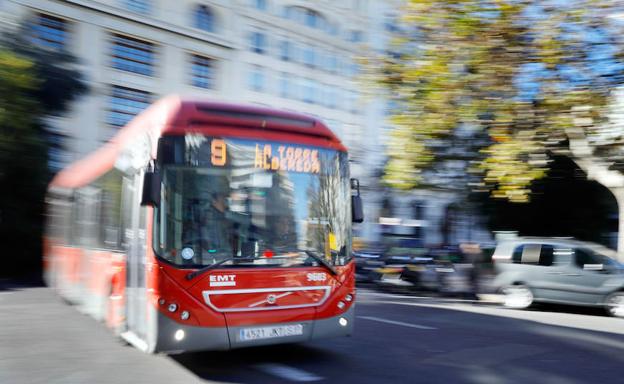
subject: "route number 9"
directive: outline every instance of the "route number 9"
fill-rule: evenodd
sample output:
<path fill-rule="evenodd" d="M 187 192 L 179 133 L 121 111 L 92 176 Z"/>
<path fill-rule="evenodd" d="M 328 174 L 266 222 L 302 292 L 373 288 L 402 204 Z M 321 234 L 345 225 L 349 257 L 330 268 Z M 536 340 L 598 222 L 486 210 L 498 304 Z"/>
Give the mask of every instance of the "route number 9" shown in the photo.
<path fill-rule="evenodd" d="M 211 143 L 211 164 L 214 166 L 224 166 L 226 162 L 226 145 L 224 140 L 218 139 L 214 139 Z"/>

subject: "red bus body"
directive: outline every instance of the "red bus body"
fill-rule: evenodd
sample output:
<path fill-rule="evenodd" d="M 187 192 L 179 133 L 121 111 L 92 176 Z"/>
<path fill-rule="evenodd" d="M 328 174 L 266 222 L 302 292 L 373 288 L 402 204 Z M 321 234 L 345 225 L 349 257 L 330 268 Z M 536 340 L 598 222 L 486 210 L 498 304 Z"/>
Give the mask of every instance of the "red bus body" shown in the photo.
<path fill-rule="evenodd" d="M 105 146 L 59 173 L 50 185 L 48 196 L 49 227 L 45 238 L 44 265 L 47 282 L 81 310 L 101 320 L 132 344 L 145 351 L 170 353 L 200 350 L 219 350 L 258 345 L 307 341 L 316 338 L 351 335 L 355 295 L 354 263 L 351 259 L 341 265 L 335 265 L 336 276 L 321 265 L 286 267 L 240 268 L 218 267 L 189 280 L 187 275 L 196 269 L 181 268 L 159 258 L 154 248 L 154 206 L 140 206 L 143 177 L 146 167 L 157 159 L 159 138 L 192 134 L 250 140 L 266 140 L 346 152 L 338 138 L 320 121 L 306 116 L 261 108 L 183 99 L 172 95 L 157 102 L 130 122 Z M 140 163 L 136 170 L 120 173 L 114 169 L 124 161 Z M 123 176 L 123 187 L 106 181 L 112 171 Z M 107 199 L 106 192 L 97 186 L 108 185 L 108 191 L 124 200 Z"/>

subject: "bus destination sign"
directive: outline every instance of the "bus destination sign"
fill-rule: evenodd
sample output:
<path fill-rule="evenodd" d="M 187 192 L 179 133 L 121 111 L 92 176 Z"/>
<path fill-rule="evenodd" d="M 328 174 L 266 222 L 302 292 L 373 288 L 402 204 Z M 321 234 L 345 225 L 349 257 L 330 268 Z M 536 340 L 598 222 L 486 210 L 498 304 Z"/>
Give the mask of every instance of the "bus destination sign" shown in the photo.
<path fill-rule="evenodd" d="M 270 144 L 256 144 L 255 157 L 255 168 L 262 168 L 268 170 L 279 171 L 277 170 L 307 173 L 320 173 L 319 150 L 292 146 L 280 145 L 275 147 Z"/>
<path fill-rule="evenodd" d="M 274 171 L 287 171 L 305 173 L 320 174 L 320 169 L 319 150 L 306 148 L 297 146 L 269 144 L 267 143 L 255 143 L 255 156 L 254 167 Z M 226 165 L 228 156 L 228 148 L 225 140 L 221 139 L 213 139 L 211 142 L 211 165 L 221 167 Z"/>

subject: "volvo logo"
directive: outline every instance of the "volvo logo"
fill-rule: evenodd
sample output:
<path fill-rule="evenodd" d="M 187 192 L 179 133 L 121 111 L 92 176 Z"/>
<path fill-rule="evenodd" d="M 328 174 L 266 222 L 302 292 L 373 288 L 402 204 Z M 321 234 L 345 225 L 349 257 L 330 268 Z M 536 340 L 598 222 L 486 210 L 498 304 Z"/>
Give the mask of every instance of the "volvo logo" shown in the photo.
<path fill-rule="evenodd" d="M 264 300 L 253 303 L 248 306 L 249 308 L 257 307 L 264 304 L 272 305 L 276 304 L 277 299 L 290 295 L 294 292 L 291 291 L 279 294 L 269 294 Z"/>

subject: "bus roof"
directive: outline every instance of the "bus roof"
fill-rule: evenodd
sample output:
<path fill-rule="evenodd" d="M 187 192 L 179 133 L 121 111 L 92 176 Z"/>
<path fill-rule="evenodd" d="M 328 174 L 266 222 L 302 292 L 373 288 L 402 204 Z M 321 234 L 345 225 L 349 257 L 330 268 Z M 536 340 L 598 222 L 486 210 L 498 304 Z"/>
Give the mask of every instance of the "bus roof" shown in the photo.
<path fill-rule="evenodd" d="M 339 138 L 318 119 L 305 115 L 261 107 L 212 101 L 195 98 L 186 98 L 176 95 L 171 95 L 157 101 L 135 117 L 115 135 L 112 139 L 99 149 L 59 172 L 51 182 L 50 187 L 75 188 L 88 184 L 112 169 L 121 151 L 135 144 L 141 139 L 149 138 L 152 159 L 156 157 L 158 138 L 165 135 L 181 135 L 189 133 L 211 133 L 216 135 L 246 137 L 297 142 L 346 151 Z"/>

